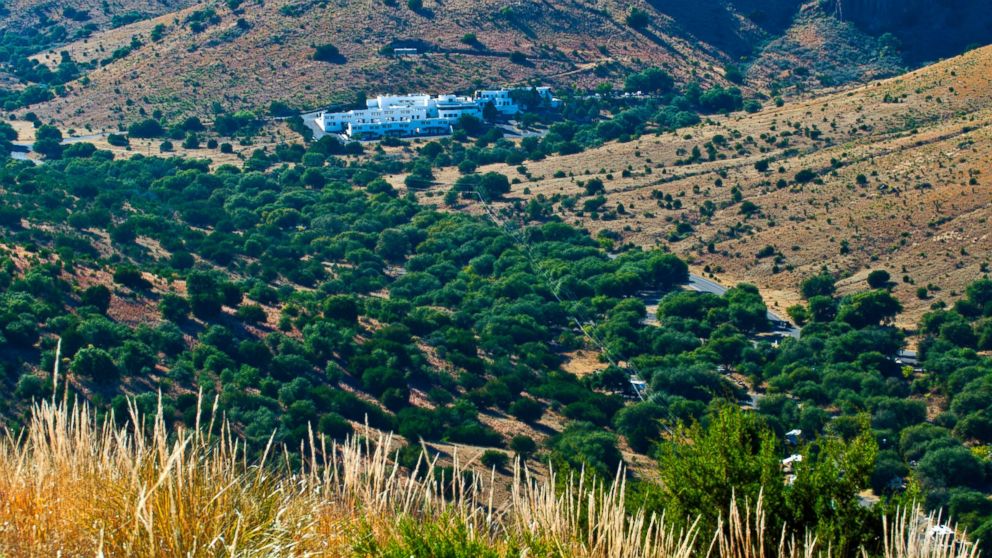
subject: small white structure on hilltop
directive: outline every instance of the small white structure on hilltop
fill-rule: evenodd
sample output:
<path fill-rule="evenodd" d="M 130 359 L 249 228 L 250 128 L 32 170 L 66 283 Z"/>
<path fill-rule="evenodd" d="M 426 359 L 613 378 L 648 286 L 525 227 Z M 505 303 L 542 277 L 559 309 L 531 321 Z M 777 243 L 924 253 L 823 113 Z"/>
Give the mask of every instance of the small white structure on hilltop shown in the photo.
<path fill-rule="evenodd" d="M 491 105 L 503 116 L 513 116 L 522 110 L 510 94 L 514 89 L 496 90 L 478 91 L 473 97 L 450 95 L 431 96 L 424 94 L 393 96 L 382 95 L 366 100 L 366 109 L 343 112 L 320 112 L 316 118 L 316 124 L 323 132 L 343 134 L 354 139 L 372 140 L 387 137 L 408 137 L 450 134 L 453 126 L 463 115 L 483 119 L 487 105 Z M 534 88 L 517 88 L 516 91 L 530 91 L 541 103 L 553 108 L 560 106 L 561 101 L 553 97 L 549 87 Z"/>

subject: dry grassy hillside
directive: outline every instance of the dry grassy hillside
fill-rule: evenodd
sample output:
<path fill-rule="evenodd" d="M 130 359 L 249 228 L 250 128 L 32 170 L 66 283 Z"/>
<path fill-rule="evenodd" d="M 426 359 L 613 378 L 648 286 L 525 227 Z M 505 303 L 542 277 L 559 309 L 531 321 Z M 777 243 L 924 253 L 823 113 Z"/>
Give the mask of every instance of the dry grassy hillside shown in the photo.
<path fill-rule="evenodd" d="M 18 28 L 44 22 L 44 26 L 53 25 L 63 25 L 71 36 L 84 27 L 89 26 L 99 29 L 110 28 L 114 23 L 114 16 L 125 17 L 129 14 L 142 14 L 147 17 L 171 12 L 191 4 L 191 0 L 71 0 L 65 1 L 43 0 L 8 0 L 3 3 L 7 13 L 0 27 L 9 28 Z"/>
<path fill-rule="evenodd" d="M 154 20 L 116 29 L 64 47 L 81 61 L 104 57 L 136 36 L 145 44 L 118 61 L 90 73 L 88 84 L 72 83 L 69 96 L 35 108 L 42 117 L 53 118 L 66 127 L 107 126 L 140 118 L 140 111 L 161 108 L 167 116 L 182 113 L 208 113 L 212 101 L 219 101 L 227 110 L 264 107 L 272 100 L 284 100 L 305 108 L 352 100 L 356 91 L 444 91 L 482 84 L 496 85 L 533 79 L 548 83 L 589 85 L 608 77 L 620 82 L 627 68 L 651 64 L 667 66 L 680 80 L 720 81 L 720 51 L 688 40 L 673 21 L 645 5 L 654 15 L 648 28 L 637 32 L 624 22 L 629 3 L 601 2 L 534 3 L 509 0 L 425 2 L 422 11 L 411 11 L 404 2 L 387 6 L 380 0 L 338 0 L 330 2 L 279 0 L 264 2 L 249 0 L 232 12 L 227 4 L 208 2 Z M 424 57 L 399 59 L 379 53 L 384 46 L 406 41 L 435 51 Z M 313 45 L 334 44 L 342 55 L 337 62 L 312 61 Z M 218 18 L 197 34 L 188 23 L 196 11 L 212 9 Z M 149 41 L 149 29 L 159 22 L 168 26 L 160 42 Z M 508 58 L 513 51 L 527 55 L 527 63 L 514 63 Z M 477 44 L 466 44 L 462 38 L 469 31 L 477 36 Z M 40 60 L 57 61 L 54 53 L 42 53 Z"/>
<path fill-rule="evenodd" d="M 693 259 L 698 269 L 712 270 L 722 282 L 748 281 L 757 283 L 780 310 L 797 299 L 796 286 L 824 265 L 841 274 L 841 292 L 863 288 L 868 269 L 888 269 L 897 285 L 894 291 L 908 309 L 902 325 L 911 326 L 935 300 L 953 300 L 966 284 L 986 272 L 992 256 L 988 220 L 992 213 L 992 113 L 987 102 L 992 90 L 992 48 L 988 48 L 897 78 L 808 101 L 763 110 L 759 114 L 716 117 L 698 127 L 621 144 L 613 143 L 584 153 L 526 164 L 532 181 L 508 166 L 491 167 L 523 182 L 514 186 L 511 198 L 583 196 L 582 181 L 599 176 L 606 184 L 608 214 L 581 214 L 582 198 L 572 211 L 555 202 L 555 211 L 569 222 L 581 223 L 595 232 L 605 229 L 619 234 L 623 240 L 646 246 L 665 245 Z M 940 286 L 924 300 L 917 295 L 919 286 Z M 768 170 L 760 173 L 754 163 L 769 160 Z M 701 159 L 687 163 L 696 147 Z M 709 162 L 707 144 L 711 145 L 714 159 Z M 681 234 L 674 234 L 678 223 L 683 223 Z"/>

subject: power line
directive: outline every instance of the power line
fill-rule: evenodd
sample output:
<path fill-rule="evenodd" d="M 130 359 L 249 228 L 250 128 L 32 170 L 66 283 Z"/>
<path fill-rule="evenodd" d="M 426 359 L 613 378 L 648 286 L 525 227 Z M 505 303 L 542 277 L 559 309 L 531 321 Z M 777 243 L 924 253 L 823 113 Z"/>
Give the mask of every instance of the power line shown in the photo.
<path fill-rule="evenodd" d="M 504 230 L 517 244 L 521 248 L 528 260 L 532 269 L 541 277 L 555 299 L 566 309 L 565 302 L 560 295 L 560 284 L 552 280 L 542 268 L 538 265 L 531 246 L 518 230 L 514 229 L 499 219 L 498 214 L 476 187 L 473 192 L 478 197 L 491 221 L 498 227 Z M 594 318 L 590 318 L 592 327 L 588 328 L 573 314 L 569 314 L 570 319 L 586 338 L 598 347 L 601 352 L 612 365 L 622 370 L 627 370 L 629 376 L 635 376 L 639 379 L 644 379 L 637 368 L 628 362 L 623 366 L 610 354 L 610 350 L 603 341 L 596 336 L 595 329 L 599 327 Z M 633 377 L 631 377 L 631 387 L 641 401 L 645 400 L 643 393 L 633 385 Z"/>

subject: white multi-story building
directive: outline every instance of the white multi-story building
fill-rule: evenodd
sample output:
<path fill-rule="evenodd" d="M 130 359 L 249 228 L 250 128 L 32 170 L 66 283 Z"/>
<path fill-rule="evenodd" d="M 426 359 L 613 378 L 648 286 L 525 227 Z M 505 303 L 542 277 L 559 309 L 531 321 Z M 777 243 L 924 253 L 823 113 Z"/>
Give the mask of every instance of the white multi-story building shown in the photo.
<path fill-rule="evenodd" d="M 367 109 L 333 113 L 324 111 L 317 116 L 317 125 L 326 133 L 341 133 L 357 139 L 375 139 L 385 137 L 403 137 L 446 134 L 451 132 L 451 127 L 464 115 L 482 118 L 482 108 L 473 98 L 450 95 L 432 96 L 426 95 L 408 95 L 404 96 L 380 96 L 367 100 Z"/>
<path fill-rule="evenodd" d="M 561 101 L 553 96 L 550 87 L 538 87 L 534 88 L 520 87 L 515 88 L 507 88 L 496 90 L 484 90 L 476 91 L 474 98 L 482 106 L 489 103 L 504 116 L 513 116 L 519 113 L 521 109 L 514 98 L 513 93 L 519 92 L 534 91 L 539 99 L 550 108 L 557 108 L 561 105 Z"/>
<path fill-rule="evenodd" d="M 502 116 L 513 116 L 521 111 L 510 93 L 515 89 L 477 91 L 473 97 L 450 95 L 441 95 L 434 97 L 424 94 L 397 96 L 380 96 L 366 100 L 366 109 L 343 112 L 320 112 L 316 119 L 317 126 L 326 133 L 338 133 L 357 139 L 377 139 L 385 137 L 406 137 L 449 134 L 459 119 L 466 115 L 482 119 L 486 105 L 491 104 Z M 534 88 L 542 102 L 553 108 L 560 106 L 561 101 L 553 97 L 549 87 Z"/>

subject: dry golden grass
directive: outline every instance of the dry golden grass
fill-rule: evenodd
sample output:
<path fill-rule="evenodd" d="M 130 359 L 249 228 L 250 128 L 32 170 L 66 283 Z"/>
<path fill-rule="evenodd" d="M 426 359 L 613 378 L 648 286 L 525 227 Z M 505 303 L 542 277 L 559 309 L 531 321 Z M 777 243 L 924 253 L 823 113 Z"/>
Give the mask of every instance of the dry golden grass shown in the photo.
<path fill-rule="evenodd" d="M 447 556 L 545 556 L 589 558 L 679 558 L 702 555 L 725 558 L 804 557 L 830 553 L 810 539 L 795 542 L 766 531 L 760 503 L 732 507 L 716 534 L 671 529 L 663 517 L 626 512 L 623 476 L 608 487 L 575 479 L 556 491 L 554 480 L 539 482 L 518 466 L 504 502 L 494 499 L 494 478 L 434 480 L 434 462 L 421 462 L 422 476 L 402 470 L 390 458 L 391 438 L 357 438 L 338 446 L 311 438 L 298 455 L 303 466 L 293 467 L 289 454 L 269 447 L 257 463 L 246 460 L 243 445 L 224 425 L 198 423 L 194 429 L 169 431 L 161 415 L 144 418 L 133 408 L 126 427 L 117 427 L 112 418 L 100 423 L 85 405 L 38 403 L 24 433 L 0 440 L 0 556 L 119 556 L 142 557 L 185 556 L 433 556 L 433 549 L 445 548 Z M 899 514 L 886 527 L 885 558 L 974 558 L 975 548 L 949 533 L 933 531 L 940 519 L 913 511 Z M 777 552 L 768 552 L 768 541 L 780 540 Z M 455 456 L 455 471 L 465 468 Z"/>
<path fill-rule="evenodd" d="M 580 378 L 584 377 L 603 370 L 609 365 L 601 361 L 599 352 L 587 350 L 577 350 L 566 354 L 562 369 Z"/>
<path fill-rule="evenodd" d="M 108 143 L 105 138 L 100 137 L 88 142 L 95 145 L 98 149 L 110 151 L 118 158 L 125 159 L 139 154 L 144 156 L 171 157 L 175 156 L 192 159 L 208 159 L 212 168 L 227 164 L 242 167 L 245 159 L 250 156 L 252 151 L 256 149 L 271 149 L 276 144 L 268 142 L 262 142 L 249 146 L 239 146 L 230 153 L 224 153 L 217 149 L 210 149 L 203 146 L 197 149 L 187 149 L 181 146 L 181 141 L 173 141 L 173 151 L 163 152 L 160 147 L 162 139 L 130 139 L 128 147 L 115 146 Z"/>

